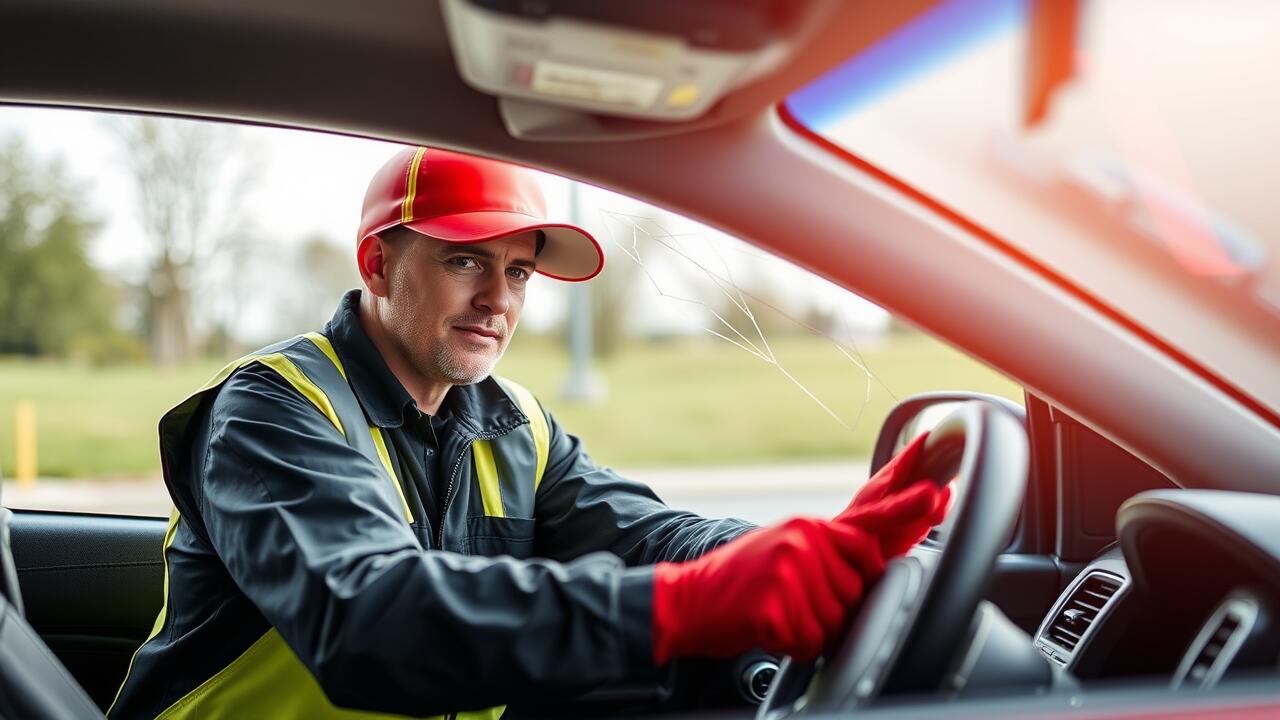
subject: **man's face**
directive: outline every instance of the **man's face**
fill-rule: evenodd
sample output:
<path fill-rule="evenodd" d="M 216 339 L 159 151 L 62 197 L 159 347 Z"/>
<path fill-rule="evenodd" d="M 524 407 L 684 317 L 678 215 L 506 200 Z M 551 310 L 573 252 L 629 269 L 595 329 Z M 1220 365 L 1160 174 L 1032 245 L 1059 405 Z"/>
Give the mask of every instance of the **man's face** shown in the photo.
<path fill-rule="evenodd" d="M 389 244 L 386 259 L 387 294 L 385 300 L 385 327 L 418 372 L 427 378 L 454 384 L 471 384 L 488 376 L 504 352 L 520 317 L 525 297 L 526 284 L 534 271 L 536 233 L 530 232 L 477 244 L 453 244 L 407 231 Z"/>

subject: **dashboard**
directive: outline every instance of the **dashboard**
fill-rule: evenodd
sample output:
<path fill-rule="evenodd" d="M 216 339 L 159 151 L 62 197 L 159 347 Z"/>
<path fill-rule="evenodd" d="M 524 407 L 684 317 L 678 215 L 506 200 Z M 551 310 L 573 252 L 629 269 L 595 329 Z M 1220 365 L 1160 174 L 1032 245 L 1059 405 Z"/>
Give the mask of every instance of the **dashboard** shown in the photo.
<path fill-rule="evenodd" d="M 1117 515 L 1118 543 L 1102 551 L 1064 590 L 1034 634 L 1034 646 L 1048 661 L 1082 683 L 1122 677 L 1151 676 L 1167 678 L 1172 688 L 1210 689 L 1227 678 L 1276 672 L 1280 647 L 1280 498 L 1268 495 L 1206 490 L 1158 490 L 1140 494 L 1122 505 Z"/>
<path fill-rule="evenodd" d="M 1116 517 L 1118 541 L 1103 549 L 1065 586 L 1030 638 L 992 602 L 983 602 L 939 696 L 985 702 L 1002 698 L 1014 705 L 990 710 L 1024 716 L 1090 707 L 1152 707 L 1190 702 L 1189 690 L 1203 703 L 1276 701 L 1280 678 L 1280 497 L 1239 492 L 1179 489 L 1142 491 L 1121 505 Z M 675 697 L 696 689 L 695 705 L 725 707 L 761 701 L 776 674 L 777 660 L 756 652 L 731 663 L 684 664 L 681 684 L 672 683 L 663 693 Z M 936 560 L 937 548 L 923 547 L 912 552 L 920 561 Z M 894 705 L 884 705 L 891 717 Z"/>

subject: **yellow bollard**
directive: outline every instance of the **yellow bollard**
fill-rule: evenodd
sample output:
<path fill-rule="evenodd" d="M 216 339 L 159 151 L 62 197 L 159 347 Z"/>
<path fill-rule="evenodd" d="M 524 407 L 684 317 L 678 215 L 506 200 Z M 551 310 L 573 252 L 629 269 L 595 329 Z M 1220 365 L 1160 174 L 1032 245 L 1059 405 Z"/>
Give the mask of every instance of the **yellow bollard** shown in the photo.
<path fill-rule="evenodd" d="M 16 419 L 16 479 L 20 487 L 29 488 L 35 486 L 37 474 L 37 458 L 36 409 L 34 404 L 29 401 L 22 401 L 17 404 Z"/>

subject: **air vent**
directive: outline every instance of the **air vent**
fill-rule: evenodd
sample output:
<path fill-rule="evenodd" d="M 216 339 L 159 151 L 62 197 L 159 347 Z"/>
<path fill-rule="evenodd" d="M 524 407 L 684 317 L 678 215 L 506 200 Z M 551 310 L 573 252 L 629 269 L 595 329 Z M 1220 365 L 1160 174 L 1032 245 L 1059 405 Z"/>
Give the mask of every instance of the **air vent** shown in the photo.
<path fill-rule="evenodd" d="M 1210 675 L 1218 658 L 1223 655 L 1222 651 L 1235 637 L 1240 627 L 1239 619 L 1233 616 L 1223 617 L 1215 630 L 1211 628 L 1209 640 L 1194 658 L 1187 676 L 1187 679 L 1198 685 L 1210 680 Z M 1229 657 L 1224 657 L 1224 664 L 1229 661 Z"/>
<path fill-rule="evenodd" d="M 1229 668 L 1256 623 L 1258 615 L 1258 603 L 1247 593 L 1238 593 L 1223 602 L 1197 634 L 1174 675 L 1173 688 L 1188 686 L 1204 688 L 1213 687 Z"/>
<path fill-rule="evenodd" d="M 1042 635 L 1042 641 L 1047 641 L 1071 655 L 1105 606 L 1121 587 L 1121 580 L 1113 576 L 1094 572 L 1074 588 L 1066 602 L 1061 605 L 1054 618 Z"/>

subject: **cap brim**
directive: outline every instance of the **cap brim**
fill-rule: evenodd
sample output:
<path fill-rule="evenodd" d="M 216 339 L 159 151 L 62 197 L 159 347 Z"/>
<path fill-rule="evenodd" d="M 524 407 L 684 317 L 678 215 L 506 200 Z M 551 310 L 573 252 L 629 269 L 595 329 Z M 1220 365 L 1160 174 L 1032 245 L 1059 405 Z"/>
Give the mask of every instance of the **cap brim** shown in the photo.
<path fill-rule="evenodd" d="M 537 257 L 537 272 L 562 281 L 577 282 L 591 279 L 600 273 L 604 265 L 604 255 L 598 243 L 589 233 L 572 225 L 549 222 L 521 213 L 501 211 L 478 211 L 410 221 L 403 226 L 434 238 L 453 243 L 478 243 L 533 230 L 542 230 L 546 237 L 545 245 Z"/>

